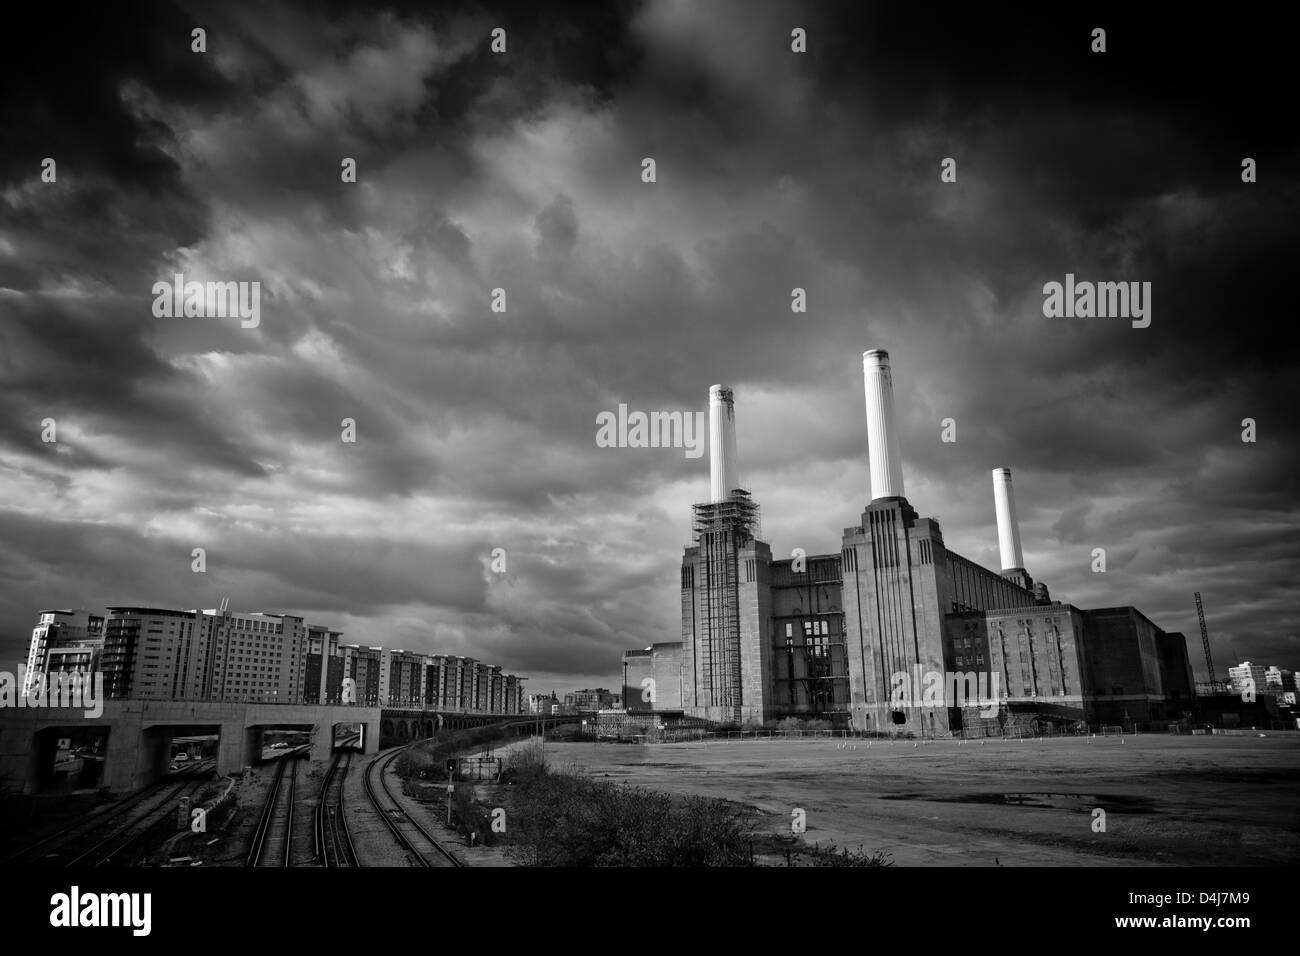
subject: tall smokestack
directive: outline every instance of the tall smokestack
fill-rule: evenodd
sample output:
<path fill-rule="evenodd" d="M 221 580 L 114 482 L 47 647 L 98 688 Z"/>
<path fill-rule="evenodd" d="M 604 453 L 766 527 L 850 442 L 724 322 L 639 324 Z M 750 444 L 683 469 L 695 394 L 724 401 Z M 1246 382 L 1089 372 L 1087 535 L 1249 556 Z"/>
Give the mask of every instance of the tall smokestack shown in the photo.
<path fill-rule="evenodd" d="M 999 468 L 992 471 L 1000 553 L 1003 571 L 1024 570 L 1020 538 L 1012 489 L 1010 468 Z"/>
<path fill-rule="evenodd" d="M 872 500 L 905 496 L 894 411 L 891 372 L 888 351 L 875 349 L 863 352 L 863 363 Z"/>
<path fill-rule="evenodd" d="M 718 384 L 710 387 L 710 459 L 711 501 L 715 503 L 725 501 L 739 485 L 736 458 L 735 423 L 734 412 L 734 397 L 732 388 Z"/>

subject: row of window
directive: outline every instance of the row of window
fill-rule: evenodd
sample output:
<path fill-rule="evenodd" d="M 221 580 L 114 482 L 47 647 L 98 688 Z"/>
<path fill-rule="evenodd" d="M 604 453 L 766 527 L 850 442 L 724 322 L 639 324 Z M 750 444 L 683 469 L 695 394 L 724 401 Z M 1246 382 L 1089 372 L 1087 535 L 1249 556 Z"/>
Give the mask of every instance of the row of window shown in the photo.
<path fill-rule="evenodd" d="M 813 621 L 803 621 L 804 636 L 825 635 L 830 635 L 829 621 L 825 620 L 815 620 Z M 793 635 L 793 622 L 786 622 L 785 634 L 788 644 Z"/>

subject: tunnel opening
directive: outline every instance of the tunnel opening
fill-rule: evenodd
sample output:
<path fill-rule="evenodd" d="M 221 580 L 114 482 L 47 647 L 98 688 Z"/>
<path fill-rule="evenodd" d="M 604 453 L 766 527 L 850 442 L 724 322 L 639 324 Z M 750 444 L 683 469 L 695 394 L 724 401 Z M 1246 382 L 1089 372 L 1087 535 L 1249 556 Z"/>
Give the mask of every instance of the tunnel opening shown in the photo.
<path fill-rule="evenodd" d="M 221 729 L 219 724 L 163 724 L 143 727 L 140 742 L 141 755 L 133 757 L 136 761 L 137 772 L 132 775 L 130 787 L 147 786 L 162 779 L 207 778 L 215 774 L 220 751 Z"/>
<path fill-rule="evenodd" d="M 72 725 L 71 726 L 46 728 L 37 733 L 35 787 L 36 792 L 58 792 L 69 793 L 96 789 L 102 785 L 108 750 L 109 728 L 100 726 Z"/>
<path fill-rule="evenodd" d="M 251 729 L 256 733 L 253 749 L 256 764 L 274 761 L 289 757 L 299 757 L 310 753 L 313 733 L 312 725 L 289 724 L 287 725 L 262 725 Z"/>
<path fill-rule="evenodd" d="M 173 733 L 169 742 L 168 773 L 190 775 L 215 770 L 219 750 L 220 736 L 219 732 Z"/>
<path fill-rule="evenodd" d="M 333 742 L 332 746 L 334 750 L 342 750 L 355 751 L 365 753 L 365 724 L 357 722 L 346 722 L 333 725 Z"/>

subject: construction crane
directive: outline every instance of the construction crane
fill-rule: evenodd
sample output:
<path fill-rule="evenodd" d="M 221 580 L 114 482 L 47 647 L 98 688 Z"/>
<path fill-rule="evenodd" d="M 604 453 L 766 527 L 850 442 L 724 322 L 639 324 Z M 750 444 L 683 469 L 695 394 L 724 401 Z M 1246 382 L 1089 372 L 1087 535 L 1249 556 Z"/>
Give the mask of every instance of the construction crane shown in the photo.
<path fill-rule="evenodd" d="M 1214 684 L 1216 680 L 1210 645 L 1200 591 L 1194 594 L 1206 662 L 1210 683 Z"/>

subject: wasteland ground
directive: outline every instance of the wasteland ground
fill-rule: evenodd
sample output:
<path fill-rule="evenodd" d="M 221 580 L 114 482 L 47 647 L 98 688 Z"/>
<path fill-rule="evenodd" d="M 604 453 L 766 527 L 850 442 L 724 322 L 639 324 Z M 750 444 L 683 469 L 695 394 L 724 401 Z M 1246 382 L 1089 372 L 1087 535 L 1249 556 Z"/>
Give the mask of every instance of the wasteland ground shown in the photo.
<path fill-rule="evenodd" d="M 1143 736 L 971 741 L 847 741 L 835 739 L 755 739 L 668 744 L 546 743 L 547 762 L 555 768 L 575 767 L 600 778 L 669 792 L 723 798 L 755 808 L 758 832 L 790 834 L 793 810 L 804 810 L 806 842 L 886 851 L 898 866 L 1124 865 L 1293 865 L 1300 861 L 1300 733 L 1259 736 Z"/>

